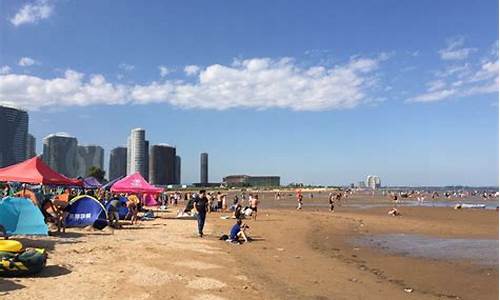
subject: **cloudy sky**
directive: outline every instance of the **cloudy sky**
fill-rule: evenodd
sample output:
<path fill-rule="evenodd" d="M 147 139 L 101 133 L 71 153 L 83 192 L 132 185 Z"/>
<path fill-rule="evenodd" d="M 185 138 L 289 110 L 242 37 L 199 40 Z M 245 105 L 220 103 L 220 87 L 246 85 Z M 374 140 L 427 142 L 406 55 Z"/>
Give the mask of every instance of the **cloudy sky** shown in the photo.
<path fill-rule="evenodd" d="M 0 0 L 0 103 L 18 106 L 30 111 L 30 130 L 36 137 L 40 151 L 42 137 L 55 132 L 66 132 L 77 137 L 82 144 L 100 144 L 107 150 L 125 144 L 130 129 L 143 126 L 151 143 L 175 144 L 183 160 L 182 180 L 187 183 L 199 181 L 199 152 L 209 152 L 210 180 L 217 181 L 228 174 L 281 175 L 283 183 L 346 184 L 359 181 L 371 174 L 379 175 L 385 185 L 443 185 L 448 184 L 497 185 L 498 179 L 498 1 L 159 1 L 91 1 L 57 0 L 24 1 Z"/>

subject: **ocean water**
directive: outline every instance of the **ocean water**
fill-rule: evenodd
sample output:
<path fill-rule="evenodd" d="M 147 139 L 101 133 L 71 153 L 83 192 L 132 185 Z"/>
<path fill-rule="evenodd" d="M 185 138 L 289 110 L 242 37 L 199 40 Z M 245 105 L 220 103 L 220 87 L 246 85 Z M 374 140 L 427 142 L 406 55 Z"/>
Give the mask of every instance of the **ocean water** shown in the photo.
<path fill-rule="evenodd" d="M 368 236 L 354 240 L 353 243 L 360 246 L 367 246 L 377 248 L 395 254 L 444 260 L 459 260 L 464 259 L 482 265 L 498 266 L 499 262 L 499 241 L 495 239 L 471 239 L 439 238 L 422 235 L 402 234 L 384 234 L 382 235 L 376 235 Z"/>

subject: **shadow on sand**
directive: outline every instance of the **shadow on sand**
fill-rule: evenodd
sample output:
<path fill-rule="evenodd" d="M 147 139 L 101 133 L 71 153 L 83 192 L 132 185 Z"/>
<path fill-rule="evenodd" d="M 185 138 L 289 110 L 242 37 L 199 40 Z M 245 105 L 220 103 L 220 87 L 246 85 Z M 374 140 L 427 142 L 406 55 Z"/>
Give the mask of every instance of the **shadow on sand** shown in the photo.
<path fill-rule="evenodd" d="M 14 279 L 10 278 L 0 278 L 0 293 L 3 293 L 20 289 L 25 288 L 25 286 L 14 282 Z"/>
<path fill-rule="evenodd" d="M 44 268 L 41 273 L 32 276 L 32 277 L 43 278 L 57 277 L 69 274 L 73 271 L 63 266 L 57 265 L 49 265 Z"/>

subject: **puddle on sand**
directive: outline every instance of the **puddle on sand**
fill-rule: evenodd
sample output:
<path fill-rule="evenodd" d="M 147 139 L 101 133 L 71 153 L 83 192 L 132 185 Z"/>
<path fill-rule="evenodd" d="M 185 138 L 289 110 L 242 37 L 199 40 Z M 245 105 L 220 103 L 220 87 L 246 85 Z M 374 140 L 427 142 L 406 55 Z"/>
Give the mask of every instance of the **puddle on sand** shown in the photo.
<path fill-rule="evenodd" d="M 388 234 L 386 235 L 377 235 L 369 236 L 354 240 L 354 244 L 361 246 L 368 246 L 382 249 L 391 253 L 419 257 L 431 258 L 443 260 L 457 260 L 462 259 L 467 260 L 484 265 L 498 265 L 499 255 L 499 244 L 498 240 L 488 239 L 457 239 L 432 237 L 420 235 L 398 234 Z"/>

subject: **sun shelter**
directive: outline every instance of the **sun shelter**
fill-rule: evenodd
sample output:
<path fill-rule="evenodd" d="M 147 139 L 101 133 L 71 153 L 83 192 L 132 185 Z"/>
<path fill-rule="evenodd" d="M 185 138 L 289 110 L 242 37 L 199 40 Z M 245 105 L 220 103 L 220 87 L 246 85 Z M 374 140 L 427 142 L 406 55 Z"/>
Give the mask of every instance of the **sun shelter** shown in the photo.
<path fill-rule="evenodd" d="M 118 181 L 111 186 L 111 191 L 115 193 L 137 193 L 154 194 L 159 193 L 163 190 L 160 188 L 158 188 L 150 184 L 141 176 L 139 172 L 130 175 Z"/>
<path fill-rule="evenodd" d="M 117 210 L 119 217 L 120 220 L 124 220 L 128 214 L 129 212 L 129 210 L 127 206 L 126 207 L 127 199 L 126 197 L 119 197 L 120 205 Z M 111 205 L 111 201 L 108 201 L 105 205 L 107 211 L 109 212 Z"/>
<path fill-rule="evenodd" d="M 26 198 L 12 197 L 6 197 L 0 200 L 0 223 L 5 229 L 8 235 L 48 235 L 48 228 L 44 221 L 44 218 L 39 208 L 32 203 L 32 201 Z"/>
<path fill-rule="evenodd" d="M 143 203 L 147 206 L 157 206 L 158 204 L 158 202 L 157 202 L 152 194 L 145 194 L 143 198 Z"/>
<path fill-rule="evenodd" d="M 101 187 L 102 186 L 100 182 L 94 177 L 91 176 L 84 179 L 83 180 L 83 187 L 87 189 L 97 189 Z"/>
<path fill-rule="evenodd" d="M 42 161 L 41 157 L 35 157 L 20 163 L 3 168 L 0 168 L 0 181 L 11 182 L 18 182 L 34 184 L 55 185 L 61 185 L 80 186 L 81 182 L 76 179 L 71 179 L 55 171 Z"/>
<path fill-rule="evenodd" d="M 65 210 L 68 214 L 65 220 L 66 227 L 84 227 L 92 225 L 96 222 L 106 222 L 107 218 L 107 213 L 106 209 L 98 200 L 93 197 L 87 195 L 84 195 L 73 198 L 69 203 Z"/>

